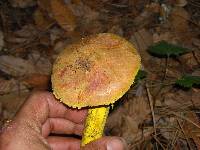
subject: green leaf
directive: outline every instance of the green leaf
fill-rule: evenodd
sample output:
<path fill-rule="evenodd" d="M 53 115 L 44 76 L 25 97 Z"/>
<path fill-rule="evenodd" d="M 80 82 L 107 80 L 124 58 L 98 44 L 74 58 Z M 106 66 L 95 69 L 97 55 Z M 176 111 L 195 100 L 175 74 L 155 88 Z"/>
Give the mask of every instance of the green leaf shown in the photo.
<path fill-rule="evenodd" d="M 176 84 L 184 88 L 191 88 L 195 85 L 200 86 L 200 76 L 185 75 L 180 79 L 176 80 Z"/>
<path fill-rule="evenodd" d="M 143 70 L 139 70 L 135 78 L 135 82 L 137 83 L 138 81 L 143 79 L 146 78 L 147 74 L 147 72 Z"/>
<path fill-rule="evenodd" d="M 174 56 L 178 56 L 185 53 L 186 53 L 190 51 L 186 48 L 184 48 L 180 46 L 168 43 L 165 41 L 161 41 L 153 45 L 148 48 L 148 51 L 152 54 L 159 57 L 165 57 Z"/>

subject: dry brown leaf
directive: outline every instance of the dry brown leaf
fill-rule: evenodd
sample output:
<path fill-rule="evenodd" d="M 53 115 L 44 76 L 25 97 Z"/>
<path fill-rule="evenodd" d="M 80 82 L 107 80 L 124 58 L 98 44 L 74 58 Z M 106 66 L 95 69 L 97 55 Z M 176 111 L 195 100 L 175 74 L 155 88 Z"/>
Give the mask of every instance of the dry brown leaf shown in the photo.
<path fill-rule="evenodd" d="M 0 31 L 0 52 L 4 46 L 4 36 L 2 31 Z"/>
<path fill-rule="evenodd" d="M 28 24 L 24 26 L 19 30 L 18 29 L 15 33 L 14 31 L 14 34 L 19 37 L 29 38 L 34 36 L 38 36 L 38 32 L 34 25 L 30 24 Z"/>
<path fill-rule="evenodd" d="M 113 33 L 119 35 L 119 36 L 123 36 L 124 33 L 123 32 L 122 26 L 121 28 L 120 25 L 115 25 L 111 27 L 108 31 L 109 33 Z"/>
<path fill-rule="evenodd" d="M 55 22 L 50 18 L 49 18 L 47 14 L 46 14 L 42 11 L 39 9 L 37 9 L 34 13 L 34 18 L 35 24 L 36 24 L 38 29 L 41 30 L 47 30 L 50 26 L 51 28 L 51 25 Z"/>
<path fill-rule="evenodd" d="M 35 70 L 33 64 L 28 61 L 21 58 L 16 57 L 7 55 L 4 55 L 0 56 L 0 70 L 10 75 L 15 76 L 23 76 L 23 75 L 35 72 Z"/>
<path fill-rule="evenodd" d="M 75 15 L 82 19 L 80 20 L 79 24 L 81 25 L 81 30 L 80 28 L 79 32 L 84 33 L 87 35 L 88 34 L 93 34 L 103 32 L 105 31 L 105 25 L 103 25 L 101 21 L 99 21 L 100 14 L 99 12 L 94 10 L 95 9 L 92 9 L 86 5 L 81 4 L 83 5 L 71 5 L 71 6 Z M 101 17 L 103 18 L 103 13 Z"/>
<path fill-rule="evenodd" d="M 143 61 L 144 66 L 148 66 L 150 57 L 149 53 L 147 52 L 147 48 L 151 45 L 153 44 L 153 36 L 149 31 L 144 28 L 141 29 L 136 32 L 131 36 L 130 41 L 133 43 L 140 54 L 142 58 L 142 63 Z"/>
<path fill-rule="evenodd" d="M 139 30 L 132 35 L 130 40 L 132 41 L 130 42 L 133 42 L 137 49 L 146 50 L 149 46 L 153 44 L 153 37 L 151 33 L 147 30 L 144 28 L 143 28 Z"/>
<path fill-rule="evenodd" d="M 157 43 L 157 42 L 165 40 L 163 41 L 172 41 L 174 39 L 174 35 L 170 32 L 157 33 L 157 32 L 153 34 L 153 43 Z"/>
<path fill-rule="evenodd" d="M 198 67 L 199 63 L 198 65 L 199 61 L 198 63 L 197 61 L 194 56 L 194 55 L 195 54 L 197 58 L 200 58 L 200 52 L 199 54 L 197 50 L 196 54 L 194 51 L 194 54 L 192 53 L 190 53 L 183 55 L 179 57 L 179 60 L 183 65 L 184 63 L 185 69 L 186 70 L 190 71 L 191 70 L 195 67 Z"/>
<path fill-rule="evenodd" d="M 0 103 L 0 117 L 3 111 L 3 106 L 1 102 Z M 0 118 L 0 120 L 1 120 L 1 119 Z"/>
<path fill-rule="evenodd" d="M 49 82 L 50 80 L 50 76 L 48 75 L 33 73 L 35 74 L 30 74 L 30 75 L 23 79 L 23 83 L 24 81 L 26 85 L 27 84 L 30 88 L 31 87 L 39 89 L 47 89 L 48 87 Z"/>
<path fill-rule="evenodd" d="M 187 5 L 187 0 L 175 0 L 175 5 L 181 7 L 183 7 Z"/>
<path fill-rule="evenodd" d="M 27 60 L 17 57 L 16 57 L 9 55 L 4 55 L 0 56 L 0 70 L 10 75 L 17 77 L 19 77 L 34 73 L 37 73 L 49 75 L 51 73 L 51 69 L 52 67 L 51 63 L 48 58 L 41 57 L 41 55 L 35 52 L 34 52 L 29 55 L 29 59 Z"/>
<path fill-rule="evenodd" d="M 27 7 L 31 7 L 35 5 L 36 3 L 36 1 L 34 0 L 9 0 L 10 4 L 14 7 L 25 8 Z"/>
<path fill-rule="evenodd" d="M 184 8 L 178 7 L 174 7 L 173 11 L 172 9 L 171 17 L 170 17 L 172 25 L 175 31 L 180 32 L 187 32 L 189 28 L 188 21 L 188 20 L 190 17 L 188 13 Z"/>
<path fill-rule="evenodd" d="M 32 51 L 34 52 L 30 53 L 28 57 L 29 57 L 28 62 L 30 62 L 34 67 L 34 72 L 32 73 L 37 73 L 42 74 L 49 75 L 51 74 L 52 64 L 49 59 L 50 58 L 46 57 L 40 56 L 42 55 L 38 52 L 36 51 Z"/>
<path fill-rule="evenodd" d="M 92 20 L 96 20 L 99 15 L 99 12 L 94 10 L 95 9 L 92 9 L 86 5 L 82 4 L 84 3 L 81 3 L 77 4 L 68 4 L 68 5 L 71 9 L 75 16 L 82 17 L 81 22 L 83 18 L 85 21 L 83 21 L 87 23 L 90 22 Z"/>
<path fill-rule="evenodd" d="M 57 53 L 60 53 L 66 46 L 67 45 L 65 41 L 57 41 L 59 42 L 55 43 L 54 47 L 54 51 Z"/>
<path fill-rule="evenodd" d="M 170 18 L 170 19 L 172 26 L 173 31 L 175 32 L 181 41 L 181 42 L 185 41 L 184 42 L 189 44 L 193 41 L 191 41 L 192 35 L 190 32 L 189 23 L 190 16 L 188 12 L 182 7 L 174 7 L 171 13 Z"/>
<path fill-rule="evenodd" d="M 157 11 L 161 10 L 160 9 L 160 6 L 159 5 L 155 3 L 151 3 L 151 4 L 146 6 L 146 8 L 141 12 L 142 13 L 136 16 L 138 17 L 135 17 L 134 21 L 134 25 L 138 28 L 142 28 L 150 24 L 154 19 L 154 14 L 158 12 Z"/>
<path fill-rule="evenodd" d="M 155 2 L 153 2 L 146 6 L 146 8 L 150 11 L 151 11 L 155 13 L 159 13 L 161 9 L 160 6 L 160 4 Z"/>
<path fill-rule="evenodd" d="M 192 40 L 193 45 L 195 45 L 199 50 L 200 48 L 200 39 L 194 38 Z"/>
<path fill-rule="evenodd" d="M 171 92 L 167 91 L 162 93 L 161 96 L 162 97 L 164 101 L 163 100 L 163 105 L 166 106 L 171 109 L 175 111 L 178 111 L 187 110 L 192 107 L 199 107 L 200 105 L 200 100 L 199 102 L 200 96 L 199 92 L 200 90 L 196 89 L 192 89 L 189 91 L 184 91 L 180 90 L 175 92 Z"/>
<path fill-rule="evenodd" d="M 191 123 L 186 121 L 184 124 L 183 129 L 185 133 L 185 135 L 189 136 L 187 137 L 193 139 L 197 147 L 197 149 L 200 149 L 200 128 L 196 127 L 195 125 Z M 188 113 L 187 113 L 186 117 L 190 119 L 191 121 L 200 126 L 200 122 L 198 117 L 194 112 L 190 112 Z"/>
<path fill-rule="evenodd" d="M 48 11 L 46 12 L 51 13 L 51 7 L 50 0 L 37 0 L 37 1 L 39 8 L 41 8 L 43 10 Z"/>
<path fill-rule="evenodd" d="M 80 0 L 71 0 L 71 3 L 78 5 L 82 3 L 82 1 Z"/>
<path fill-rule="evenodd" d="M 139 127 L 139 125 L 144 122 L 143 121 L 147 119 L 148 115 L 150 112 L 149 106 L 147 102 L 147 100 L 144 96 L 136 97 L 134 96 L 130 99 L 125 104 L 110 115 L 107 122 L 107 128 L 113 130 L 110 132 L 114 135 L 121 136 L 129 143 L 133 143 L 142 138 L 142 135 L 150 135 L 149 129 L 148 132 L 147 130 L 148 134 L 146 134 L 146 130 L 144 133 Z M 151 134 L 153 131 L 152 129 Z M 117 131 L 114 130 L 116 129 Z"/>
<path fill-rule="evenodd" d="M 38 37 L 39 32 L 38 31 L 34 25 L 28 24 L 30 25 L 26 25 L 21 28 L 21 29 L 11 33 L 7 34 L 7 36 L 5 36 L 5 40 L 9 43 L 7 46 L 13 48 L 11 44 L 11 43 L 14 44 L 20 44 L 25 45 L 30 42 L 34 41 L 36 37 Z"/>
<path fill-rule="evenodd" d="M 24 86 L 26 85 L 24 85 L 18 81 L 14 79 L 8 80 L 0 79 L 0 95 L 2 95 L 15 92 L 22 91 L 28 91 L 28 89 Z"/>
<path fill-rule="evenodd" d="M 9 93 L 10 92 L 13 85 L 13 80 L 8 80 L 0 79 L 0 95 Z"/>
<path fill-rule="evenodd" d="M 65 4 L 63 0 L 51 0 L 51 10 L 53 14 L 53 16 L 60 26 L 67 31 L 73 31 L 75 29 L 76 25 L 76 20 L 75 16 L 72 11 L 68 6 L 68 5 Z"/>
<path fill-rule="evenodd" d="M 74 15 L 81 19 L 79 21 L 79 25 L 82 27 L 79 30 L 79 32 L 87 34 L 92 34 L 99 33 L 105 31 L 105 30 L 106 29 L 102 30 L 105 26 L 99 20 L 99 12 L 93 9 L 92 9 L 86 5 L 82 3 L 78 3 L 80 4 L 72 4 L 68 5 L 71 9 L 73 11 Z M 102 18 L 104 17 L 102 16 L 101 16 Z"/>
<path fill-rule="evenodd" d="M 45 34 L 39 37 L 39 43 L 42 45 L 49 47 L 51 44 L 50 35 L 49 34 Z"/>
<path fill-rule="evenodd" d="M 93 9 L 96 9 L 103 8 L 103 1 L 101 0 L 83 0 L 83 3 Z M 105 1 L 106 0 L 104 0 L 104 1 Z"/>

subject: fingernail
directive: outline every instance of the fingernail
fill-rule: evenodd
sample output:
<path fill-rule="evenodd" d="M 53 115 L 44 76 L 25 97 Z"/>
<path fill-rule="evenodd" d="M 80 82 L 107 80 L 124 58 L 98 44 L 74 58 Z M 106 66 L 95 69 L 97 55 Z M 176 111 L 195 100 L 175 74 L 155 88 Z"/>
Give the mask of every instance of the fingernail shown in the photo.
<path fill-rule="evenodd" d="M 127 149 L 127 145 L 124 139 L 122 138 L 117 138 L 115 139 L 114 139 L 109 142 L 108 142 L 107 146 L 107 150 L 126 150 Z"/>

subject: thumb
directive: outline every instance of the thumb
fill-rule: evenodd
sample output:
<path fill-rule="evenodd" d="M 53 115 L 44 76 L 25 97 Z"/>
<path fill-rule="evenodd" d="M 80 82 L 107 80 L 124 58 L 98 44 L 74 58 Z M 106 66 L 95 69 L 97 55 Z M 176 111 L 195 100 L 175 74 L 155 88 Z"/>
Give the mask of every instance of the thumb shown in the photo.
<path fill-rule="evenodd" d="M 126 143 L 124 139 L 117 137 L 107 137 L 109 136 L 105 137 L 99 139 L 84 146 L 82 150 L 92 150 L 90 149 L 95 150 L 123 150 L 127 149 Z"/>

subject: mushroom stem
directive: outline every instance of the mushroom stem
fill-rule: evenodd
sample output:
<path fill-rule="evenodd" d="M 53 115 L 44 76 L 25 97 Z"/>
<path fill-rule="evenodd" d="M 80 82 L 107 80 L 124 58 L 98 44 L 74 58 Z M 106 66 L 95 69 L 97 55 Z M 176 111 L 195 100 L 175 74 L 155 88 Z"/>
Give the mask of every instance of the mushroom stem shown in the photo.
<path fill-rule="evenodd" d="M 95 140 L 101 138 L 103 134 L 104 128 L 108 114 L 109 110 L 109 106 L 103 106 L 99 107 L 91 108 L 88 110 L 88 115 L 85 123 L 85 127 L 82 140 L 81 146 L 83 146 Z"/>

